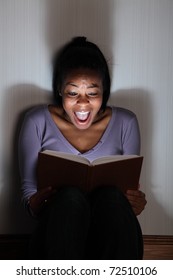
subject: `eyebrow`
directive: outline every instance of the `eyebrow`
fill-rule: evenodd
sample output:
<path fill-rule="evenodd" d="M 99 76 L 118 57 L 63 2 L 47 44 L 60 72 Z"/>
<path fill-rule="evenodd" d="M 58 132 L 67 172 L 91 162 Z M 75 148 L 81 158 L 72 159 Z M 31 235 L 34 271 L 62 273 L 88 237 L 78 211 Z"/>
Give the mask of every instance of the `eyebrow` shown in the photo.
<path fill-rule="evenodd" d="M 99 86 L 97 84 L 93 83 L 87 88 L 99 88 Z"/>
<path fill-rule="evenodd" d="M 99 88 L 98 84 L 93 83 L 86 88 Z M 75 87 L 79 87 L 77 85 L 71 82 L 67 82 L 65 85 L 66 86 L 70 85 Z"/>

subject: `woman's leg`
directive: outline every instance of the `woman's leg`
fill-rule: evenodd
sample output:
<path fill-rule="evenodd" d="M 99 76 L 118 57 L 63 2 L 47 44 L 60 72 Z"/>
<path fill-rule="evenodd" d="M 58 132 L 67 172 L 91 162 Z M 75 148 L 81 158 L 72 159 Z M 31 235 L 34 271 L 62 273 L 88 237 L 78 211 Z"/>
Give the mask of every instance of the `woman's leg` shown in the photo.
<path fill-rule="evenodd" d="M 137 219 L 133 212 L 129 203 L 125 196 L 115 188 L 111 188 L 107 187 L 98 189 L 89 196 L 90 206 L 85 197 L 79 190 L 70 187 L 61 189 L 47 208 L 40 221 L 39 226 L 32 240 L 31 253 L 30 255 L 31 259 L 90 259 L 142 259 L 143 255 L 143 242 L 141 229 Z M 46 255 L 45 252 L 45 245 L 46 247 Z"/>
<path fill-rule="evenodd" d="M 89 259 L 142 259 L 143 255 L 143 243 L 141 230 L 137 219 L 126 197 L 119 191 L 115 188 L 104 187 L 99 189 L 98 189 L 92 193 L 90 198 L 91 204 L 91 214 L 92 224 L 90 232 L 90 236 L 88 240 L 88 253 L 87 255 Z"/>
<path fill-rule="evenodd" d="M 47 224 L 46 237 L 46 243 L 47 259 L 84 259 L 85 246 L 89 228 L 90 210 L 88 203 L 85 197 L 81 191 L 72 187 L 67 188 L 62 188 L 55 196 L 49 207 Z"/>

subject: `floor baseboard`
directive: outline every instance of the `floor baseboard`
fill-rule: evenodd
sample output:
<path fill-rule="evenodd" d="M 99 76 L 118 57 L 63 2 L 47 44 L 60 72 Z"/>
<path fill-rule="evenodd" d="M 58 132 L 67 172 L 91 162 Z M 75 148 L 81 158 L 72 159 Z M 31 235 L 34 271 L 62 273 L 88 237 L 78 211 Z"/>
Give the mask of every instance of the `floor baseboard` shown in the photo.
<path fill-rule="evenodd" d="M 143 236 L 144 240 L 144 259 L 147 260 L 173 260 L 173 236 L 157 235 L 145 235 Z"/>
<path fill-rule="evenodd" d="M 143 236 L 144 242 L 144 260 L 173 260 L 173 236 L 153 235 L 145 235 Z M 0 235 L 0 260 L 20 260 L 28 259 L 27 254 L 28 247 L 30 238 L 30 235 L 24 234 L 20 235 Z"/>

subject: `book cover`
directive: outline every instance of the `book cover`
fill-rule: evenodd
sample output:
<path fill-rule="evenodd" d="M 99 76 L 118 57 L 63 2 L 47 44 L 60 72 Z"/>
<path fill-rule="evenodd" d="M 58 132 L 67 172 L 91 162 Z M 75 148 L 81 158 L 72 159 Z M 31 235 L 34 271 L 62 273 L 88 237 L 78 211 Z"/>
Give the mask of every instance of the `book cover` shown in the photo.
<path fill-rule="evenodd" d="M 139 180 L 142 166 L 143 158 L 142 156 L 131 155 L 113 156 L 102 157 L 90 163 L 86 158 L 79 156 L 52 151 L 46 150 L 47 151 L 40 152 L 38 156 L 38 166 L 37 171 L 38 185 L 38 189 L 46 187 L 51 186 L 55 188 L 66 186 L 73 186 L 78 187 L 82 190 L 86 192 L 91 191 L 96 188 L 102 186 L 116 186 L 124 192 L 128 189 L 137 189 L 138 187 Z"/>

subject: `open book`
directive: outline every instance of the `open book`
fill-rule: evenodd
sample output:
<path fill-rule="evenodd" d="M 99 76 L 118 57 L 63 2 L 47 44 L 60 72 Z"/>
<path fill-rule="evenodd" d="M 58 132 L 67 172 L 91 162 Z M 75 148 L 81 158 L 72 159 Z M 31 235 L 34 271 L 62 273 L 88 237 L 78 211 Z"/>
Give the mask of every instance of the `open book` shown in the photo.
<path fill-rule="evenodd" d="M 78 187 L 87 192 L 101 186 L 115 186 L 119 188 L 124 192 L 128 189 L 137 189 L 139 181 L 143 159 L 143 156 L 129 155 L 117 155 L 105 156 L 97 159 L 92 162 L 81 156 L 54 151 L 46 150 L 39 153 L 38 156 L 38 166 L 37 171 L 38 185 L 38 189 L 46 187 L 51 186 L 56 188 L 66 186 L 73 186 Z"/>

